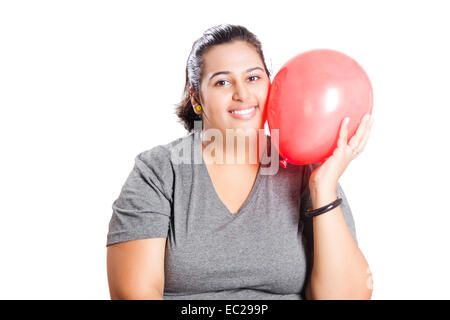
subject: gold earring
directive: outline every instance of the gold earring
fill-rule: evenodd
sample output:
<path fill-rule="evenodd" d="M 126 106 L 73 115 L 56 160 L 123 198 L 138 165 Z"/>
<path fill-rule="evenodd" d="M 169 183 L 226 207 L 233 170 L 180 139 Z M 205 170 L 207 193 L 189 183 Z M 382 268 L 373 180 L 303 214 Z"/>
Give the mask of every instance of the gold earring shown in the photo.
<path fill-rule="evenodd" d="M 199 104 L 195 107 L 197 111 L 200 111 L 201 109 L 201 105 Z"/>

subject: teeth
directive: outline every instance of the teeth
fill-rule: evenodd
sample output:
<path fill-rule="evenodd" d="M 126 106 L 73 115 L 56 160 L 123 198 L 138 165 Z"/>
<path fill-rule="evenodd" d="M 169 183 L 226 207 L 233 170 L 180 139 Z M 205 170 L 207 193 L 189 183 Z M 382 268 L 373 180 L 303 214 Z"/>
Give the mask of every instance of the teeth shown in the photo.
<path fill-rule="evenodd" d="M 248 114 L 252 112 L 256 107 L 254 107 L 249 109 L 236 111 L 231 111 L 231 113 L 242 114 Z"/>

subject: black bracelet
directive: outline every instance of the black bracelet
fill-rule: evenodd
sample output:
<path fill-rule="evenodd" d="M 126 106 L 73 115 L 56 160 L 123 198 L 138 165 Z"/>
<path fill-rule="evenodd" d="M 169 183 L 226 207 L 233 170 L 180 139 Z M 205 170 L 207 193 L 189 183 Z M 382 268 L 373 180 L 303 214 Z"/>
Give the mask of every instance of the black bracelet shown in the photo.
<path fill-rule="evenodd" d="M 324 213 L 338 206 L 342 203 L 343 200 L 341 198 L 337 198 L 336 200 L 329 204 L 325 206 L 312 210 L 312 208 L 310 208 L 306 210 L 305 215 L 307 217 L 313 217 Z"/>

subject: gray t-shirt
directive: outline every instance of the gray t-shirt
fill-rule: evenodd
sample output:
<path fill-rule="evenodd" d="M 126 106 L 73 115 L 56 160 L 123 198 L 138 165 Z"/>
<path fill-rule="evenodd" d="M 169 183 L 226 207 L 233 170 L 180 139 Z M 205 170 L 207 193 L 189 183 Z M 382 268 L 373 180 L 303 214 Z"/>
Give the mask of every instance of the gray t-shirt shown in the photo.
<path fill-rule="evenodd" d="M 313 249 L 312 220 L 304 217 L 304 211 L 311 206 L 308 181 L 314 166 L 288 164 L 286 168 L 280 166 L 276 174 L 262 174 L 262 169 L 281 159 L 268 136 L 265 154 L 272 161 L 261 163 L 252 191 L 237 213 L 231 213 L 217 195 L 202 157 L 199 131 L 194 131 L 165 145 L 158 145 L 136 156 L 134 166 L 112 207 L 113 211 L 107 236 L 107 245 L 138 239 L 163 237 L 167 238 L 165 253 L 165 274 L 164 299 L 282 299 L 286 300 L 305 299 L 304 287 L 306 278 L 310 274 Z M 351 210 L 339 184 L 336 194 L 343 198 L 341 208 L 348 227 L 357 243 L 356 232 Z M 179 162 L 175 156 L 182 154 L 192 161 Z M 240 184 L 237 176 L 235 184 Z"/>

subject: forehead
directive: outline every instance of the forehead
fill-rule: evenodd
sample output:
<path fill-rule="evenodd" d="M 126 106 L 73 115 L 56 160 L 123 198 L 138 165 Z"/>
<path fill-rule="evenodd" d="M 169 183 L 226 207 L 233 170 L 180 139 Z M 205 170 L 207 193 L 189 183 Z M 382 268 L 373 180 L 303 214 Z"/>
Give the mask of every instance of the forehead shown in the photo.
<path fill-rule="evenodd" d="M 204 56 L 204 73 L 206 77 L 210 73 L 220 71 L 229 71 L 239 73 L 251 67 L 258 66 L 263 67 L 262 61 L 255 48 L 250 44 L 244 41 L 233 41 L 235 42 L 224 44 L 216 45 L 206 52 Z"/>

